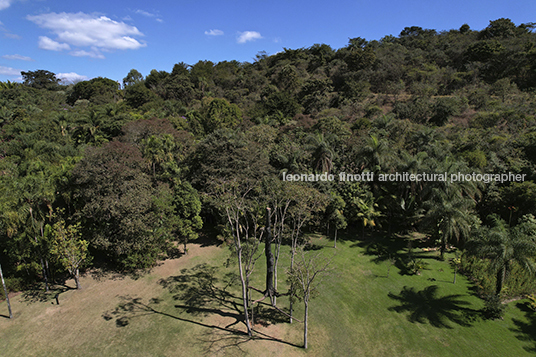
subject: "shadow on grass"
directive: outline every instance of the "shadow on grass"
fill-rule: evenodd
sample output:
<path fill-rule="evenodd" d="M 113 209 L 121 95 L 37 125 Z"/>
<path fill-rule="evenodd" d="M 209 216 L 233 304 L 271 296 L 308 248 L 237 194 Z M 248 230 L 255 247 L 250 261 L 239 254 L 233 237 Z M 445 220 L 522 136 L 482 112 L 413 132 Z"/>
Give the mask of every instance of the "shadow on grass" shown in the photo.
<path fill-rule="evenodd" d="M 237 282 L 237 278 L 236 274 L 230 273 L 225 275 L 220 283 L 220 278 L 217 278 L 218 268 L 204 263 L 196 266 L 190 269 L 181 269 L 181 275 L 173 276 L 160 280 L 159 284 L 173 294 L 173 299 L 182 302 L 181 308 L 185 309 L 186 312 L 194 315 L 199 314 L 207 315 L 211 311 L 203 311 L 209 309 L 220 309 L 224 308 L 238 313 L 240 310 L 240 299 L 227 291 L 228 288 Z"/>
<path fill-rule="evenodd" d="M 396 267 L 399 275 L 415 275 L 416 271 L 412 268 L 412 264 L 417 263 L 422 266 L 419 270 L 428 270 L 426 261 L 433 260 L 440 260 L 439 256 L 434 255 L 433 250 L 429 251 L 423 251 L 422 248 L 429 248 L 429 241 L 426 237 L 418 238 L 408 235 L 396 235 L 384 236 L 378 234 L 357 242 L 352 245 L 352 247 L 362 247 L 364 255 L 372 256 L 371 261 L 376 264 L 380 264 L 387 262 Z"/>
<path fill-rule="evenodd" d="M 536 353 L 536 312 L 528 307 L 528 303 L 517 303 L 516 305 L 521 311 L 525 312 L 525 316 L 528 321 L 529 322 L 525 322 L 517 319 L 512 319 L 512 320 L 516 327 L 511 329 L 510 330 L 516 333 L 516 336 L 519 340 L 524 341 L 532 342 L 532 346 L 523 346 L 524 349 L 529 352 Z"/>
<path fill-rule="evenodd" d="M 44 284 L 38 283 L 33 286 L 29 289 L 25 291 L 21 294 L 21 300 L 29 304 L 39 302 L 50 302 L 54 304 L 59 301 L 60 296 L 64 293 L 71 290 L 76 290 L 76 288 L 70 287 L 65 284 L 61 284 L 51 285 L 47 293 L 44 288 Z"/>
<path fill-rule="evenodd" d="M 441 297 L 437 297 L 438 285 L 431 285 L 420 291 L 416 291 L 413 287 L 409 288 L 405 286 L 398 296 L 389 292 L 388 297 L 401 303 L 401 305 L 388 308 L 391 311 L 395 311 L 399 313 L 409 312 L 408 320 L 413 323 L 430 323 L 432 326 L 440 328 L 453 328 L 447 323 L 450 321 L 462 326 L 471 326 L 474 321 L 480 317 L 480 311 L 471 309 L 467 307 L 470 303 L 461 299 L 461 295 L 448 295 Z"/>
<path fill-rule="evenodd" d="M 237 297 L 226 290 L 238 281 L 235 274 L 225 274 L 222 279 L 218 278 L 218 268 L 204 264 L 199 264 L 193 268 L 181 270 L 181 275 L 173 276 L 160 280 L 159 283 L 172 294 L 172 299 L 178 302 L 173 306 L 179 310 L 176 316 L 156 308 L 163 300 L 156 298 L 150 299 L 148 303 L 144 303 L 141 298 L 132 298 L 128 296 L 120 297 L 122 301 L 113 311 L 106 312 L 101 316 L 108 321 L 115 319 L 115 323 L 118 328 L 126 327 L 135 319 L 147 315 L 158 314 L 209 329 L 197 339 L 205 344 L 207 354 L 216 354 L 227 348 L 236 348 L 241 351 L 240 346 L 250 340 L 264 340 L 276 342 L 296 347 L 301 347 L 285 341 L 254 330 L 254 336 L 249 337 L 245 331 L 246 330 L 241 297 Z M 256 321 L 261 322 L 268 321 L 272 323 L 283 322 L 283 317 L 274 315 L 272 311 L 259 308 L 255 314 Z M 226 325 L 222 326 L 196 321 L 194 317 L 206 317 L 216 315 L 226 319 Z M 183 313 L 189 314 L 191 318 L 179 316 Z M 243 324 L 242 330 L 237 327 Z"/>

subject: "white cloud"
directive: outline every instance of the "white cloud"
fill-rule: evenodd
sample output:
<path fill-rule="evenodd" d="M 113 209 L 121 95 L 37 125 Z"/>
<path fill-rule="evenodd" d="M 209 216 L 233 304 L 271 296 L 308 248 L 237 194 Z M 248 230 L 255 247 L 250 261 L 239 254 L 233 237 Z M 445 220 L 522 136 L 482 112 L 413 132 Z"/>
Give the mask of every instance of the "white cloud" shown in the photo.
<path fill-rule="evenodd" d="M 2 10 L 8 8 L 11 4 L 12 2 L 13 4 L 13 0 L 0 0 L 0 10 Z"/>
<path fill-rule="evenodd" d="M 123 22 L 118 22 L 104 16 L 86 14 L 79 11 L 79 13 L 51 13 L 32 16 L 26 18 L 41 27 L 49 30 L 56 35 L 55 41 L 45 36 L 40 37 L 40 48 L 51 49 L 57 48 L 66 49 L 70 49 L 70 46 L 81 47 L 91 47 L 93 51 L 89 52 L 82 49 L 71 52 L 72 55 L 88 54 L 92 53 L 94 58 L 104 58 L 99 51 L 116 50 L 138 49 L 147 45 L 143 42 L 141 42 L 133 37 L 144 36 L 136 27 L 128 25 Z M 49 48 L 41 47 L 41 39 L 50 45 Z"/>
<path fill-rule="evenodd" d="M 104 59 L 106 57 L 103 55 L 97 50 L 99 49 L 93 48 L 92 47 L 91 51 L 79 50 L 77 50 L 70 52 L 71 55 L 77 57 L 88 57 L 100 59 Z"/>
<path fill-rule="evenodd" d="M 237 39 L 237 42 L 242 44 L 250 41 L 254 41 L 258 39 L 262 39 L 262 37 L 260 33 L 255 31 L 245 31 L 243 32 L 239 32 L 239 35 Z"/>
<path fill-rule="evenodd" d="M 163 22 L 164 21 L 157 16 L 159 15 L 142 10 L 139 9 L 134 12 L 137 14 L 139 14 L 148 17 L 152 18 L 156 18 L 156 21 L 161 22 Z"/>
<path fill-rule="evenodd" d="M 140 14 L 144 16 L 151 17 L 155 17 L 156 15 L 152 13 L 150 13 L 146 11 L 138 9 L 138 10 L 135 11 L 135 13 Z"/>
<path fill-rule="evenodd" d="M 0 75 L 6 75 L 13 76 L 20 75 L 21 71 L 13 68 L 4 66 L 0 66 Z"/>
<path fill-rule="evenodd" d="M 39 36 L 39 48 L 47 50 L 58 51 L 67 50 L 71 49 L 69 45 L 65 43 L 60 43 L 53 40 L 48 37 L 44 36 Z"/>
<path fill-rule="evenodd" d="M 78 74 L 74 72 L 71 72 L 67 73 L 60 73 L 56 74 L 56 77 L 61 80 L 62 83 L 65 84 L 75 83 L 89 79 L 87 76 Z"/>
<path fill-rule="evenodd" d="M 5 37 L 13 39 L 18 39 L 16 40 L 22 39 L 22 37 L 16 34 L 9 33 L 5 33 L 4 36 Z"/>
<path fill-rule="evenodd" d="M 17 54 L 13 54 L 15 55 L 4 55 L 1 57 L 7 59 L 12 60 L 16 60 L 29 61 L 33 61 L 35 60 L 29 57 L 25 56 L 24 56 Z"/>
<path fill-rule="evenodd" d="M 224 32 L 221 30 L 216 29 L 212 29 L 208 31 L 203 32 L 206 34 L 204 35 L 215 36 L 219 36 L 224 35 Z"/>

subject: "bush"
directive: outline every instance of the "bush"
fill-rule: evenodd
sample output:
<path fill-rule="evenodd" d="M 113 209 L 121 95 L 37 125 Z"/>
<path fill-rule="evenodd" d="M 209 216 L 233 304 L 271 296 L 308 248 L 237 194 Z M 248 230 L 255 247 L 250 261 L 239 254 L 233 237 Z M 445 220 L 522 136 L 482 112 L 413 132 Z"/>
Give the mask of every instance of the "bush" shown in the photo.
<path fill-rule="evenodd" d="M 480 112 L 473 117 L 470 123 L 470 128 L 477 128 L 486 129 L 494 127 L 501 121 L 502 117 L 500 113 L 494 112 Z"/>
<path fill-rule="evenodd" d="M 449 97 L 441 97 L 436 100 L 432 106 L 432 110 L 433 114 L 430 119 L 430 123 L 431 122 L 439 126 L 443 125 L 453 116 L 458 115 L 462 112 L 464 108 L 464 104 L 459 98 Z"/>
<path fill-rule="evenodd" d="M 432 114 L 432 109 L 430 104 L 427 98 L 423 97 L 418 97 L 409 102 L 397 102 L 394 107 L 393 111 L 399 119 L 409 119 L 415 122 L 420 123 L 426 123 L 429 119 Z"/>
<path fill-rule="evenodd" d="M 503 319 L 504 313 L 505 313 L 506 305 L 502 304 L 500 297 L 496 295 L 488 295 L 485 299 L 485 305 L 482 311 L 485 318 L 494 320 L 495 319 Z"/>
<path fill-rule="evenodd" d="M 530 294 L 527 298 L 529 299 L 528 306 L 531 310 L 536 311 L 536 294 Z"/>
<path fill-rule="evenodd" d="M 417 260 L 413 259 L 408 263 L 407 267 L 408 271 L 416 275 L 420 275 L 422 271 L 426 269 L 429 264 L 421 259 Z"/>
<path fill-rule="evenodd" d="M 365 118 L 360 118 L 355 121 L 356 122 L 352 125 L 351 129 L 355 131 L 358 131 L 364 129 L 370 129 L 372 125 L 371 121 L 369 119 Z"/>
<path fill-rule="evenodd" d="M 464 255 L 461 261 L 461 271 L 473 281 L 477 289 L 480 296 L 490 296 L 495 292 L 496 286 L 496 272 L 492 269 L 489 261 L 475 257 L 471 257 Z M 507 274 L 504 287 L 502 294 L 504 298 L 536 293 L 536 286 L 534 276 L 527 272 L 518 264 L 513 261 L 509 274 Z"/>
<path fill-rule="evenodd" d="M 4 278 L 8 292 L 16 292 L 21 291 L 28 287 L 28 283 L 25 282 L 23 278 L 19 277 L 14 277 L 8 278 L 6 277 Z M 6 299 L 5 298 L 5 296 L 4 291 L 2 286 L 0 289 L 0 300 Z"/>

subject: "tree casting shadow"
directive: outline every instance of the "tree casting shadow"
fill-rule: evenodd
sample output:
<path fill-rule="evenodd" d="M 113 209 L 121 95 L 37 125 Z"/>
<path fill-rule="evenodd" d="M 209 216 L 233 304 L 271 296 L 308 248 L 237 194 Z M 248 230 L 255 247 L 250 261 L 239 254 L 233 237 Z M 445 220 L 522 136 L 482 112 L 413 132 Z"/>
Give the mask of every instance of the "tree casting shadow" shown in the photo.
<path fill-rule="evenodd" d="M 60 295 L 68 291 L 77 289 L 69 286 L 65 284 L 60 284 L 50 285 L 48 293 L 44 289 L 44 284 L 39 283 L 31 287 L 31 289 L 24 291 L 21 296 L 23 297 L 20 299 L 28 304 L 39 302 L 50 302 L 55 304 L 56 298 L 59 300 Z"/>
<path fill-rule="evenodd" d="M 389 298 L 398 301 L 401 305 L 388 308 L 391 311 L 395 311 L 399 313 L 409 312 L 408 320 L 413 323 L 425 323 L 428 321 L 432 326 L 440 328 L 453 328 L 446 322 L 450 321 L 462 326 L 471 326 L 472 322 L 480 316 L 480 312 L 466 307 L 471 303 L 460 299 L 461 295 L 457 294 L 440 297 L 437 296 L 438 285 L 431 285 L 420 291 L 416 291 L 413 287 L 408 288 L 406 285 L 398 295 L 388 293 Z"/>
<path fill-rule="evenodd" d="M 525 317 L 530 322 L 525 322 L 514 318 L 512 320 L 516 327 L 515 329 L 509 329 L 516 333 L 516 338 L 522 341 L 527 341 L 532 342 L 532 346 L 526 346 L 522 348 L 529 352 L 536 353 L 536 312 L 528 307 L 528 303 L 517 303 L 516 307 L 525 312 Z"/>
<path fill-rule="evenodd" d="M 122 301 L 114 310 L 105 313 L 101 316 L 108 321 L 114 320 L 118 328 L 126 327 L 136 319 L 147 315 L 158 314 L 189 323 L 204 327 L 208 330 L 199 337 L 199 342 L 205 343 L 207 354 L 213 354 L 227 348 L 236 348 L 241 351 L 240 345 L 250 340 L 266 340 L 285 344 L 296 347 L 300 346 L 279 339 L 252 329 L 255 333 L 253 337 L 249 337 L 245 331 L 244 316 L 242 310 L 241 299 L 226 290 L 236 282 L 236 274 L 227 274 L 221 279 L 217 277 L 218 268 L 204 264 L 200 264 L 192 268 L 181 270 L 181 275 L 160 279 L 159 284 L 173 294 L 172 298 L 179 303 L 173 306 L 180 310 L 176 316 L 156 309 L 156 305 L 160 304 L 161 300 L 157 298 L 151 299 L 148 303 L 144 303 L 141 298 L 133 298 L 128 296 L 120 297 Z M 283 318 L 278 316 L 268 309 L 256 309 L 255 318 L 264 322 L 269 321 L 273 323 L 284 322 Z M 217 315 L 230 319 L 229 323 L 225 326 L 209 324 L 194 320 L 194 317 L 206 317 L 212 315 Z M 181 312 L 192 316 L 192 318 L 187 318 L 180 316 Z M 239 324 L 244 324 L 242 329 L 238 328 Z"/>

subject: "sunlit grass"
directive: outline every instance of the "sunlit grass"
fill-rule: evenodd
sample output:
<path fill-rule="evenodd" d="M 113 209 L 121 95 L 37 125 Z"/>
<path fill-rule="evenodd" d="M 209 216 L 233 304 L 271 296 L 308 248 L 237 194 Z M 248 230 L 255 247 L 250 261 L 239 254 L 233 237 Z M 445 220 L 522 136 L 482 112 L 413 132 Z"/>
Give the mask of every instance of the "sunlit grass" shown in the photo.
<path fill-rule="evenodd" d="M 336 249 L 328 238 L 316 235 L 310 241 L 317 250 L 311 252 L 333 257 L 332 265 L 334 269 L 322 284 L 320 295 L 310 303 L 309 351 L 302 350 L 302 325 L 297 322 L 289 324 L 286 317 L 263 304 L 260 312 L 255 310 L 255 338 L 249 340 L 243 333 L 245 329 L 242 322 L 239 285 L 233 277 L 237 272 L 236 265 L 224 266 L 230 250 L 214 247 L 192 249 L 190 255 L 166 263 L 139 279 L 106 277 L 98 281 L 88 276 L 83 279 L 84 291 L 68 290 L 60 294 L 60 306 L 52 300 L 32 301 L 20 294 L 12 299 L 15 319 L 0 318 L 2 356 L 50 356 L 54 355 L 85 356 L 105 355 L 114 356 L 149 356 L 240 355 L 263 356 L 272 355 L 299 356 L 307 354 L 314 356 L 529 356 L 534 354 L 536 346 L 536 316 L 520 301 L 509 303 L 504 320 L 486 320 L 481 317 L 482 300 L 472 294 L 470 283 L 461 275 L 453 285 L 453 271 L 448 261 L 437 260 L 437 252 L 425 252 L 415 247 L 412 252 L 429 265 L 420 275 L 403 274 L 401 260 L 392 266 L 387 278 L 390 263 L 385 254 L 377 255 L 377 248 L 363 243 L 349 235 L 341 236 Z M 278 290 L 283 293 L 288 289 L 284 276 L 289 262 L 289 251 L 286 247 L 281 253 Z M 264 285 L 264 255 L 257 262 L 251 285 L 261 289 Z M 393 257 L 408 258 L 405 243 L 390 250 Z M 289 303 L 288 297 L 278 297 L 278 306 L 287 311 Z M 303 320 L 303 306 L 297 303 L 295 317 Z M 0 314 L 7 310 L 4 301 L 0 306 Z M 261 294 L 254 292 L 253 299 L 259 298 Z"/>

